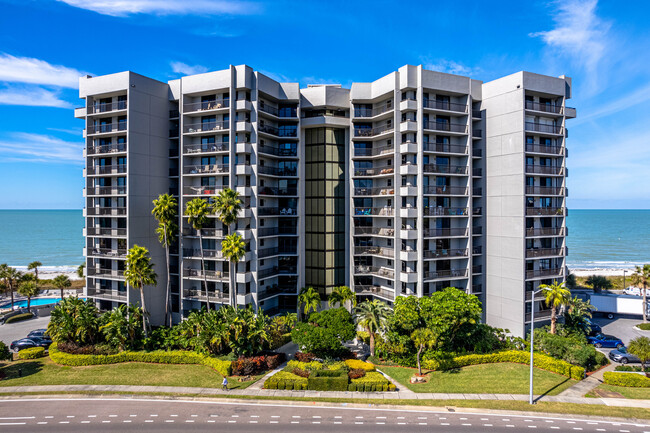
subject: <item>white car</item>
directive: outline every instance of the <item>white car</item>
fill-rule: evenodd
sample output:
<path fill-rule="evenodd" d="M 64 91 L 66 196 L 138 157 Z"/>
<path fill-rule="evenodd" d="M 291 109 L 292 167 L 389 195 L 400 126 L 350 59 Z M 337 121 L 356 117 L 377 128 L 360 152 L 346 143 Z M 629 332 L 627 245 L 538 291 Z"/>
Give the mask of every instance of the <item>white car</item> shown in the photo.
<path fill-rule="evenodd" d="M 636 296 L 642 296 L 643 294 L 643 289 L 637 287 L 631 286 L 630 286 L 625 289 L 624 290 L 624 294 Z M 647 288 L 646 291 L 647 293 Z"/>

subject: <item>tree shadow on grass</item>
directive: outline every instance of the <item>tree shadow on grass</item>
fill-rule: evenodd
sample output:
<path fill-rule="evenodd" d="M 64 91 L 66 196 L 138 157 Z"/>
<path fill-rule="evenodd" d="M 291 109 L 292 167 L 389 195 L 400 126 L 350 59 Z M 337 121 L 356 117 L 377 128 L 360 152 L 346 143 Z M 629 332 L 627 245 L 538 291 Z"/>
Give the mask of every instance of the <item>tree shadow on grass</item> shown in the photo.
<path fill-rule="evenodd" d="M 558 383 L 540 395 L 535 399 L 536 403 L 538 401 L 544 397 L 549 395 L 556 389 L 562 386 L 572 380 L 569 378 L 565 378 L 562 382 Z"/>
<path fill-rule="evenodd" d="M 4 364 L 0 369 L 0 376 L 2 376 L 2 383 L 10 380 L 28 376 L 35 374 L 41 371 L 43 367 L 42 363 L 38 361 L 26 361 L 24 362 L 15 362 Z"/>

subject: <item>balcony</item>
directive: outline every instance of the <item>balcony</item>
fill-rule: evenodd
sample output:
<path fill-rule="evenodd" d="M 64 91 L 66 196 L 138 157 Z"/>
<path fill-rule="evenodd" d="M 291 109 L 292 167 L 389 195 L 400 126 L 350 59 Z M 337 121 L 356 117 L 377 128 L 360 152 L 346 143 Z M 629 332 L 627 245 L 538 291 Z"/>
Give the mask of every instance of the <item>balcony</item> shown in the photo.
<path fill-rule="evenodd" d="M 225 237 L 224 231 L 220 229 L 210 228 L 201 228 L 201 237 L 216 237 L 218 238 Z M 190 237 L 198 237 L 197 231 L 192 228 L 185 227 L 182 231 L 183 236 Z M 191 251 L 197 251 L 197 256 L 200 256 L 200 251 L 191 249 L 185 249 L 188 253 Z M 193 257 L 193 253 L 190 253 L 190 256 Z"/>
<path fill-rule="evenodd" d="M 383 147 L 371 148 L 354 148 L 353 153 L 353 157 L 368 157 L 386 154 L 393 154 L 396 149 L 392 146 L 381 146 Z"/>
<path fill-rule="evenodd" d="M 532 101 L 527 100 L 525 103 L 525 109 L 547 113 L 556 114 L 562 114 L 562 106 L 548 103 L 549 104 L 544 104 Z"/>
<path fill-rule="evenodd" d="M 222 189 L 221 186 L 210 185 L 212 186 L 184 186 L 183 191 L 184 195 L 209 195 L 213 196 L 219 193 Z"/>
<path fill-rule="evenodd" d="M 96 289 L 88 286 L 87 292 L 87 296 L 92 298 L 96 298 L 110 300 L 126 302 L 127 298 L 126 291 L 113 290 L 107 289 Z"/>
<path fill-rule="evenodd" d="M 448 270 L 428 271 L 424 273 L 424 280 L 433 280 L 453 278 L 464 278 L 468 275 L 467 269 L 459 269 L 455 270 Z"/>
<path fill-rule="evenodd" d="M 261 249 L 258 250 L 258 258 L 264 258 L 279 255 L 296 255 L 298 254 L 296 246 L 280 246 L 282 247 L 277 247 Z"/>
<path fill-rule="evenodd" d="M 263 227 L 258 229 L 258 237 L 282 236 L 285 235 L 297 235 L 297 227 Z"/>
<path fill-rule="evenodd" d="M 125 258 L 127 253 L 127 249 L 114 248 L 116 249 L 110 248 L 100 248 L 88 247 L 88 255 L 91 256 L 107 257 L 112 258 Z"/>
<path fill-rule="evenodd" d="M 548 207 L 544 208 L 540 207 L 526 207 L 526 216 L 564 216 L 565 211 L 563 210 L 566 208 L 558 207 Z"/>
<path fill-rule="evenodd" d="M 472 249 L 472 254 L 474 255 L 478 255 L 482 254 L 483 250 L 482 246 L 478 245 L 480 246 L 474 246 Z"/>
<path fill-rule="evenodd" d="M 353 195 L 362 196 L 372 196 L 393 195 L 394 193 L 394 187 L 373 187 L 369 188 L 363 187 L 358 187 L 354 189 Z"/>
<path fill-rule="evenodd" d="M 179 110 L 175 109 L 171 109 L 173 110 L 169 110 L 169 118 L 171 119 L 175 119 L 179 118 L 180 114 Z"/>
<path fill-rule="evenodd" d="M 297 216 L 297 208 L 283 207 L 258 207 L 258 216 Z"/>
<path fill-rule="evenodd" d="M 452 186 L 423 186 L 423 193 L 429 195 L 459 195 L 463 196 L 468 195 L 468 187 Z"/>
<path fill-rule="evenodd" d="M 386 124 L 384 125 L 373 128 L 361 128 L 355 127 L 354 132 L 354 137 L 373 137 L 381 135 L 390 132 L 394 130 L 393 124 Z"/>
<path fill-rule="evenodd" d="M 183 124 L 183 133 L 196 133 L 229 130 L 229 122 L 217 121 L 210 121 L 208 122 L 202 122 L 187 124 Z"/>
<path fill-rule="evenodd" d="M 225 142 L 221 143 L 201 144 L 184 145 L 183 149 L 183 153 L 187 155 L 189 154 L 202 153 L 206 153 L 225 152 L 229 151 L 229 143 Z"/>
<path fill-rule="evenodd" d="M 482 235 L 483 233 L 483 227 L 481 226 L 472 226 L 472 229 L 473 235 Z"/>
<path fill-rule="evenodd" d="M 88 107 L 88 114 L 95 114 L 106 113 L 114 111 L 127 110 L 127 100 L 124 101 L 120 101 L 112 103 L 99 103 L 92 105 Z"/>
<path fill-rule="evenodd" d="M 526 131 L 536 132 L 548 134 L 554 134 L 558 135 L 563 134 L 564 128 L 560 126 L 549 124 L 543 124 L 535 122 L 525 122 L 525 127 Z"/>
<path fill-rule="evenodd" d="M 476 265 L 472 266 L 472 273 L 475 274 L 480 274 L 483 272 L 483 268 L 482 265 Z"/>
<path fill-rule="evenodd" d="M 229 165 L 219 164 L 212 164 L 210 165 L 188 165 L 183 167 L 183 174 L 208 174 L 229 173 Z"/>
<path fill-rule="evenodd" d="M 468 208 L 455 208 L 433 207 L 429 207 L 424 209 L 424 216 L 469 216 Z"/>
<path fill-rule="evenodd" d="M 124 270 L 115 270 L 111 269 L 103 268 L 88 267 L 86 270 L 87 276 L 94 277 L 103 277 L 123 279 L 124 277 Z"/>
<path fill-rule="evenodd" d="M 283 266 L 279 267 L 277 266 L 271 267 L 273 268 L 263 269 L 258 271 L 258 280 L 276 276 L 281 275 L 293 275 L 297 274 L 297 266 Z"/>
<path fill-rule="evenodd" d="M 466 124 L 458 124 L 445 122 L 427 121 L 423 122 L 423 128 L 429 130 L 467 134 L 468 128 Z"/>
<path fill-rule="evenodd" d="M 532 174 L 536 174 L 555 175 L 555 176 L 564 174 L 564 170 L 562 166 L 556 166 L 534 165 L 526 165 L 526 173 Z"/>
<path fill-rule="evenodd" d="M 261 111 L 265 113 L 270 114 L 276 117 L 283 118 L 297 118 L 297 109 L 293 107 L 288 107 L 276 108 L 271 106 L 260 104 L 258 108 Z"/>
<path fill-rule="evenodd" d="M 354 216 L 394 216 L 394 207 L 354 207 Z"/>
<path fill-rule="evenodd" d="M 260 144 L 258 148 L 259 153 L 276 156 L 291 157 L 297 157 L 297 147 L 281 147 L 271 146 Z"/>
<path fill-rule="evenodd" d="M 565 188 L 561 187 L 557 187 L 535 186 L 526 186 L 526 195 L 543 195 L 545 196 L 550 195 L 564 195 Z"/>
<path fill-rule="evenodd" d="M 127 216 L 127 207 L 89 207 L 86 211 L 86 216 Z"/>
<path fill-rule="evenodd" d="M 123 237 L 127 235 L 127 228 L 107 228 L 91 227 L 87 227 L 86 232 L 87 236 L 104 236 L 119 237 Z"/>
<path fill-rule="evenodd" d="M 563 147 L 556 145 L 549 145 L 530 143 L 526 143 L 526 152 L 535 153 L 548 154 L 557 156 L 562 154 Z"/>
<path fill-rule="evenodd" d="M 383 104 L 377 107 L 373 108 L 354 108 L 354 118 L 371 118 L 387 112 L 393 110 L 394 107 L 392 103 L 388 104 Z"/>
<path fill-rule="evenodd" d="M 126 122 L 119 122 L 115 123 L 94 125 L 89 125 L 87 128 L 87 135 L 106 133 L 117 132 L 122 131 L 126 131 L 127 126 Z"/>
<path fill-rule="evenodd" d="M 363 236 L 374 236 L 372 235 L 378 236 L 393 237 L 395 231 L 393 228 L 379 227 L 354 227 L 354 235 Z"/>
<path fill-rule="evenodd" d="M 385 175 L 394 174 L 394 167 L 386 167 L 384 168 L 355 168 L 353 176 L 358 177 L 365 177 Z"/>
<path fill-rule="evenodd" d="M 356 295 L 363 296 L 376 296 L 392 301 L 395 297 L 394 291 L 382 288 L 383 287 L 372 285 L 360 285 L 354 284 L 354 290 Z"/>
<path fill-rule="evenodd" d="M 467 104 L 457 103 L 446 101 L 442 101 L 427 99 L 423 100 L 423 107 L 429 109 L 442 110 L 446 111 L 450 111 L 462 113 L 467 113 L 468 109 Z"/>
<path fill-rule="evenodd" d="M 184 114 L 201 111 L 205 111 L 216 110 L 220 109 L 229 108 L 230 104 L 229 99 L 221 99 L 217 100 L 214 100 L 183 104 L 183 110 Z"/>
<path fill-rule="evenodd" d="M 221 250 L 207 249 L 203 249 L 203 251 L 199 248 L 183 248 L 183 258 L 196 258 L 200 259 L 203 252 L 203 259 L 222 259 L 223 255 Z"/>
<path fill-rule="evenodd" d="M 468 228 L 434 228 L 432 229 L 424 229 L 423 232 L 424 237 L 464 237 L 468 236 Z"/>
<path fill-rule="evenodd" d="M 205 302 L 209 300 L 212 304 L 212 302 L 225 304 L 229 302 L 229 292 L 215 291 L 210 291 L 208 297 L 203 290 L 195 288 L 190 289 L 183 289 L 183 298 L 190 300 L 195 300 Z"/>
<path fill-rule="evenodd" d="M 276 284 L 267 287 L 262 290 L 258 290 L 257 294 L 258 300 L 266 299 L 272 296 L 280 294 L 289 295 L 297 295 L 297 288 L 296 284 Z M 263 312 L 270 316 L 278 313 L 281 311 L 278 307 L 274 307 Z M 293 308 L 293 312 L 295 312 L 295 308 Z"/>
<path fill-rule="evenodd" d="M 297 128 L 295 126 L 289 127 L 278 127 L 267 125 L 261 125 L 257 128 L 259 132 L 269 134 L 280 137 L 287 137 L 294 138 L 298 136 L 297 132 Z"/>
<path fill-rule="evenodd" d="M 127 191 L 127 186 L 98 186 L 96 187 L 89 187 L 87 190 L 87 196 L 108 195 L 126 195 Z"/>
<path fill-rule="evenodd" d="M 423 164 L 424 173 L 445 174 L 449 174 L 468 175 L 468 167 L 463 165 L 458 165 L 436 164 Z"/>
<path fill-rule="evenodd" d="M 428 142 L 424 144 L 423 149 L 424 151 L 444 153 L 450 153 L 461 154 L 465 155 L 468 154 L 468 146 L 464 145 L 445 143 Z"/>
<path fill-rule="evenodd" d="M 536 321 L 549 320 L 551 317 L 551 310 L 544 310 L 540 311 L 536 311 L 534 315 L 535 322 Z M 526 323 L 531 321 L 531 315 L 530 313 L 526 313 L 525 318 Z"/>
<path fill-rule="evenodd" d="M 99 166 L 101 165 L 91 166 L 87 167 L 87 175 L 101 175 L 118 174 L 127 173 L 127 168 L 126 164 L 120 164 L 118 165 L 111 165 Z"/>
<path fill-rule="evenodd" d="M 526 249 L 526 258 L 536 258 L 554 256 L 561 256 L 565 253 L 563 248 L 534 248 L 532 249 Z"/>
<path fill-rule="evenodd" d="M 112 153 L 126 152 L 126 143 L 117 143 L 113 144 L 94 146 L 89 146 L 86 150 L 87 155 L 109 154 Z"/>
<path fill-rule="evenodd" d="M 205 275 L 205 279 L 212 281 L 229 281 L 229 273 L 227 272 L 212 270 L 205 270 L 205 273 L 201 269 L 183 268 L 183 278 L 190 278 L 203 279 Z"/>
<path fill-rule="evenodd" d="M 482 117 L 482 112 L 481 110 L 477 110 L 473 109 L 472 112 L 472 117 L 477 119 L 481 119 L 483 116 Z"/>
<path fill-rule="evenodd" d="M 563 268 L 551 268 L 547 269 L 543 269 L 533 270 L 526 271 L 526 279 L 532 279 L 546 277 L 555 277 L 557 278 L 562 276 L 563 272 Z"/>
<path fill-rule="evenodd" d="M 472 176 L 475 177 L 482 177 L 483 172 L 482 169 L 483 168 L 473 168 L 472 171 Z"/>
<path fill-rule="evenodd" d="M 482 214 L 482 208 L 480 207 L 474 207 L 472 210 L 472 215 L 475 216 L 481 216 Z"/>
<path fill-rule="evenodd" d="M 258 165 L 258 172 L 259 174 L 275 176 L 280 177 L 293 177 L 297 176 L 297 168 L 293 167 L 283 167 L 285 168 L 280 167 L 264 166 Z"/>
<path fill-rule="evenodd" d="M 529 237 L 556 236 L 564 236 L 564 227 L 545 227 L 543 228 L 526 228 L 526 236 Z"/>
<path fill-rule="evenodd" d="M 394 257 L 394 249 L 385 247 L 373 246 L 354 246 L 354 255 L 371 255 L 392 258 Z"/>
<path fill-rule="evenodd" d="M 173 128 L 172 127 L 169 131 L 169 138 L 178 138 L 179 136 L 179 128 L 177 127 Z"/>
<path fill-rule="evenodd" d="M 297 196 L 298 192 L 297 188 L 293 188 L 267 187 L 261 187 L 257 190 L 259 195 L 275 196 Z"/>
<path fill-rule="evenodd" d="M 483 189 L 480 187 L 473 187 L 472 190 L 472 195 L 477 196 L 482 196 L 483 192 Z"/>
<path fill-rule="evenodd" d="M 359 265 L 354 267 L 354 271 L 355 275 L 374 275 L 383 278 L 390 279 L 394 279 L 395 275 L 394 270 L 389 268 L 370 266 Z"/>
<path fill-rule="evenodd" d="M 451 258 L 466 257 L 470 254 L 467 248 L 460 248 L 458 249 L 442 249 L 430 251 L 424 251 L 423 256 L 426 259 Z"/>

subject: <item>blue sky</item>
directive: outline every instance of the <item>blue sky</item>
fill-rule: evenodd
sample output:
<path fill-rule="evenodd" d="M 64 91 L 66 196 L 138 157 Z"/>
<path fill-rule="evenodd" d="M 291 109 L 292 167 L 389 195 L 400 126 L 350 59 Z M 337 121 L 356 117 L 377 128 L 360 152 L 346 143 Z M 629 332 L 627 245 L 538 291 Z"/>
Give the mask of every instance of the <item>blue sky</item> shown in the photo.
<path fill-rule="evenodd" d="M 352 81 L 372 81 L 406 64 L 423 64 L 426 68 L 467 75 L 485 82 L 521 70 L 573 77 L 574 97 L 568 104 L 578 108 L 578 118 L 569 122 L 569 208 L 650 208 L 650 55 L 650 34 L 647 23 L 650 3 L 631 1 L 456 1 L 452 2 L 414 1 L 271 1 L 185 0 L 0 0 L 0 179 L 0 208 L 82 208 L 82 122 L 74 118 L 72 108 L 81 104 L 76 90 L 79 74 L 99 75 L 130 70 L 165 81 L 187 74 L 227 68 L 229 64 L 247 64 L 279 80 L 350 85 Z"/>

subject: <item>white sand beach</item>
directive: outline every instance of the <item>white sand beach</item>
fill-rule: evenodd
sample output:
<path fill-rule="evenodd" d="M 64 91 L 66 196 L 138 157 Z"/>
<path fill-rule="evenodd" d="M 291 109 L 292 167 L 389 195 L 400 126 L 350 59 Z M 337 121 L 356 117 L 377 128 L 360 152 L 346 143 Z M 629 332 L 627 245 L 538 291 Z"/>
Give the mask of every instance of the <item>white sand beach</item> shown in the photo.
<path fill-rule="evenodd" d="M 602 276 L 623 276 L 625 270 L 625 275 L 629 276 L 635 271 L 632 269 L 608 268 L 598 268 L 586 269 L 574 268 L 576 269 L 569 268 L 571 273 L 572 273 L 578 277 L 585 277 L 593 275 Z"/>

